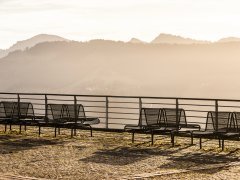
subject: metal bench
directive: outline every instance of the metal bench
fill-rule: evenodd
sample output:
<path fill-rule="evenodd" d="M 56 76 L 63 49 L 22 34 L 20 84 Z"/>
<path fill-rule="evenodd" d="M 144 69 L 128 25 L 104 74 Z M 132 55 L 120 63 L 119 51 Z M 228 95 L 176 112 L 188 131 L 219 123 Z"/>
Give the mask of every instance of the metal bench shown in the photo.
<path fill-rule="evenodd" d="M 152 130 L 158 128 L 160 124 L 162 115 L 162 109 L 160 108 L 141 108 L 140 113 L 139 120 L 137 125 L 126 125 L 124 128 L 125 131 L 132 133 L 132 143 L 134 143 L 134 134 L 137 133 L 151 133 L 152 135 Z M 152 143 L 153 141 L 153 134 L 152 136 Z"/>
<path fill-rule="evenodd" d="M 200 150 L 202 147 L 202 138 L 214 139 L 218 139 L 219 141 L 219 147 L 222 147 L 223 150 L 224 146 L 224 139 L 228 137 L 232 137 L 236 135 L 237 134 L 231 134 L 231 133 L 234 129 L 231 124 L 234 123 L 233 120 L 232 112 L 227 112 L 221 111 L 217 112 L 213 111 L 211 111 L 207 113 L 206 125 L 204 130 L 194 131 L 193 132 L 191 137 L 192 139 L 195 137 L 199 138 Z M 221 145 L 221 141 L 222 139 L 222 143 Z"/>
<path fill-rule="evenodd" d="M 57 133 L 57 128 L 58 130 L 58 134 L 60 134 L 60 128 L 64 128 L 71 129 L 71 136 L 73 136 L 73 131 L 74 131 L 76 135 L 76 129 L 90 129 L 91 133 L 91 137 L 92 135 L 92 129 L 91 125 L 97 124 L 101 122 L 100 121 L 99 118 L 95 117 L 86 117 L 83 105 L 79 104 L 48 104 L 47 107 L 47 114 L 44 122 L 39 123 L 39 136 L 41 133 L 41 127 L 54 127 L 55 129 L 55 138 Z"/>
<path fill-rule="evenodd" d="M 174 145 L 174 138 L 176 135 L 190 133 L 194 130 L 196 130 L 200 129 L 200 126 L 196 124 L 188 124 L 186 118 L 185 110 L 181 108 L 178 109 L 174 108 L 163 108 L 163 114 L 162 116 L 164 121 L 158 126 L 161 128 L 157 129 L 154 129 L 152 133 L 154 134 L 152 135 L 170 135 L 171 137 L 171 141 L 173 147 Z"/>
<path fill-rule="evenodd" d="M 25 132 L 26 130 L 26 126 L 29 125 L 36 125 L 34 111 L 32 103 L 28 102 L 15 102 L 7 101 L 3 101 L 1 102 L 0 103 L 0 115 L 1 123 L 4 124 L 5 124 L 5 133 L 7 129 L 7 125 L 10 125 L 10 131 L 12 125 L 19 125 L 20 127 L 20 131 L 21 133 L 21 128 L 23 124 L 25 127 Z"/>
<path fill-rule="evenodd" d="M 71 123 L 72 129 L 73 132 L 73 129 L 76 136 L 76 129 L 90 129 L 91 135 L 92 138 L 92 125 L 99 124 L 100 122 L 99 118 L 95 117 L 87 117 L 85 113 L 84 106 L 81 104 L 64 104 L 66 114 L 62 117 L 65 119 L 67 119 L 67 122 Z"/>
<path fill-rule="evenodd" d="M 235 140 L 239 141 L 240 139 L 240 129 L 239 125 L 240 121 L 240 112 L 233 112 L 231 116 L 231 118 L 228 123 L 226 131 L 222 133 L 220 132 L 218 135 L 219 139 L 222 140 L 222 144 L 221 145 L 223 151 L 224 149 L 224 141 L 227 140 Z"/>

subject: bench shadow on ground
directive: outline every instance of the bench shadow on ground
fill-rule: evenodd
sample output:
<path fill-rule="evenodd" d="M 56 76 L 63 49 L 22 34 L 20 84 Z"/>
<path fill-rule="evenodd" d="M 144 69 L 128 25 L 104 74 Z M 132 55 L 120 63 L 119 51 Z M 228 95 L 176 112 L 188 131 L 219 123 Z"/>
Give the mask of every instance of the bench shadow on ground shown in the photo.
<path fill-rule="evenodd" d="M 96 151 L 92 156 L 81 159 L 79 160 L 88 163 L 88 162 L 101 163 L 111 165 L 118 165 L 122 166 L 138 162 L 151 157 L 156 156 L 170 156 L 178 151 L 179 150 L 173 149 L 161 149 L 154 147 L 149 148 L 143 147 L 141 147 L 138 145 L 130 147 L 118 147 L 111 149 L 104 149 Z M 183 148 L 187 148 L 189 147 L 185 147 Z"/>
<path fill-rule="evenodd" d="M 228 155 L 230 154 L 217 154 L 202 152 L 191 152 L 189 153 L 185 153 L 181 155 L 177 156 L 171 156 L 167 157 L 168 163 L 161 165 L 160 168 L 171 169 L 181 169 L 198 170 L 202 173 L 207 173 L 211 174 L 217 172 L 225 168 L 219 166 L 234 162 L 239 162 L 239 157 Z M 205 170 L 201 171 L 200 168 L 208 168 L 209 166 L 209 170 Z"/>
<path fill-rule="evenodd" d="M 196 167 L 200 166 L 202 167 L 206 165 L 211 165 L 211 166 L 233 162 L 238 162 L 240 157 L 233 156 L 229 154 L 210 153 L 206 152 L 193 152 L 178 154 L 182 150 L 187 149 L 192 146 L 180 146 L 177 148 L 170 148 L 166 146 L 161 148 L 157 147 L 152 147 L 148 148 L 137 145 L 136 146 L 126 147 L 118 147 L 111 149 L 102 149 L 97 151 L 90 156 L 79 160 L 85 162 L 101 163 L 109 165 L 113 165 L 122 166 L 138 162 L 139 161 L 156 156 L 157 157 L 162 156 L 167 160 L 164 165 L 161 161 L 159 168 L 176 169 L 188 169 L 192 167 Z M 208 171 L 209 173 L 213 173 L 212 171 Z"/>
<path fill-rule="evenodd" d="M 42 146 L 48 146 L 62 144 L 63 142 L 57 139 L 44 139 L 29 137 L 30 138 L 26 137 L 20 138 L 19 136 L 5 135 L 1 135 L 0 138 L 0 154 L 6 154 L 13 153 L 17 152 L 31 149 L 36 148 Z"/>

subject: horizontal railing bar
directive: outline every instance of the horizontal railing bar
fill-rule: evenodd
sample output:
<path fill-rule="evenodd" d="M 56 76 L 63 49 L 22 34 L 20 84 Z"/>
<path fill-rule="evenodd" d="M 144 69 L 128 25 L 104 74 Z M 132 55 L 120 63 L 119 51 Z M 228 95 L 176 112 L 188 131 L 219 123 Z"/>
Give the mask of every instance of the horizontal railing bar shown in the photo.
<path fill-rule="evenodd" d="M 109 114 L 124 114 L 135 115 L 139 115 L 139 113 L 131 113 L 117 112 L 109 111 Z"/>
<path fill-rule="evenodd" d="M 106 114 L 106 112 L 98 111 L 85 111 L 85 113 L 102 113 Z"/>
<path fill-rule="evenodd" d="M 21 103 L 29 103 L 33 105 L 34 106 L 41 106 L 39 105 L 43 106 L 46 104 L 43 102 L 33 102 L 35 103 L 28 101 L 18 101 Z M 17 102 L 17 101 L 16 100 L 16 102 Z"/>
<path fill-rule="evenodd" d="M 32 103 L 33 106 L 40 106 L 38 105 L 44 106 L 46 104 L 42 103 Z"/>
<path fill-rule="evenodd" d="M 99 119 L 103 118 L 101 119 L 106 119 L 106 117 L 104 116 L 98 116 Z M 88 118 L 96 118 L 96 116 L 85 116 Z"/>
<path fill-rule="evenodd" d="M 192 122 L 187 122 L 187 124 L 192 124 L 205 125 L 206 123 L 207 122 L 202 122 L 190 121 Z"/>
<path fill-rule="evenodd" d="M 105 103 L 107 101 L 96 101 L 84 100 L 79 100 L 78 98 L 77 102 L 100 102 Z"/>
<path fill-rule="evenodd" d="M 151 103 L 149 102 L 145 103 L 147 102 L 142 102 L 143 106 L 145 104 L 151 104 L 164 105 L 177 105 L 174 103 Z"/>
<path fill-rule="evenodd" d="M 181 105 L 193 106 L 197 106 L 210 107 L 214 107 L 216 105 L 207 105 L 193 104 L 183 104 L 179 103 L 179 107 Z"/>
<path fill-rule="evenodd" d="M 109 109 L 113 108 L 114 110 L 114 108 L 119 109 L 139 109 L 139 106 L 138 108 L 128 107 L 109 107 Z"/>
<path fill-rule="evenodd" d="M 118 126 L 122 125 L 120 126 L 125 126 L 125 124 L 113 123 L 107 123 L 110 125 L 120 125 Z"/>
<path fill-rule="evenodd" d="M 140 119 L 130 118 L 121 118 L 111 117 L 107 117 L 110 119 L 115 119 L 128 120 L 138 120 Z"/>
<path fill-rule="evenodd" d="M 45 108 L 34 108 L 34 110 L 45 110 Z"/>
<path fill-rule="evenodd" d="M 89 107 L 102 108 L 106 108 L 106 106 L 90 106 L 84 105 L 84 109 L 85 107 Z"/>
<path fill-rule="evenodd" d="M 214 101 L 216 100 L 221 101 L 225 101 L 240 102 L 240 100 L 232 99 L 224 99 L 218 98 L 220 99 L 208 98 L 194 98 L 176 97 L 164 97 L 142 96 L 123 96 L 105 95 L 88 95 L 70 94 L 63 94 L 41 93 L 13 93 L 7 92 L 9 93 L 4 92 L 0 92 L 0 94 L 11 95 L 39 95 L 56 96 L 68 96 L 85 97 L 100 97 L 117 98 L 134 98 L 151 99 L 170 99 L 187 100 L 193 100 L 210 101 Z"/>
<path fill-rule="evenodd" d="M 125 102 L 121 101 L 123 102 L 118 101 L 120 102 L 114 101 L 109 101 L 109 104 L 112 104 L 110 103 L 115 104 L 139 104 L 139 102 Z"/>
<path fill-rule="evenodd" d="M 25 100 L 42 100 L 42 101 L 46 99 L 43 98 L 39 99 L 41 98 L 26 98 L 20 97 L 21 101 L 22 99 Z"/>
<path fill-rule="evenodd" d="M 16 99 L 17 101 L 17 96 L 16 98 L 12 98 L 0 97 L 0 99 L 14 99 L 15 100 Z"/>
<path fill-rule="evenodd" d="M 205 118 L 206 119 L 208 117 L 204 116 L 186 116 L 186 118 L 193 118 L 191 117 L 198 118 Z"/>
<path fill-rule="evenodd" d="M 204 110 L 200 110 L 190 109 L 184 109 L 186 113 L 187 112 L 203 112 L 208 113 L 210 111 L 208 110 L 209 111 Z"/>
<path fill-rule="evenodd" d="M 226 106 L 218 105 L 219 109 L 221 107 L 227 107 L 236 108 L 240 108 L 240 106 Z"/>
<path fill-rule="evenodd" d="M 66 101 L 70 101 L 74 102 L 74 99 L 70 100 L 62 99 L 48 99 L 48 101 L 59 101 L 57 102 Z M 50 102 L 50 104 L 51 104 L 51 103 Z"/>

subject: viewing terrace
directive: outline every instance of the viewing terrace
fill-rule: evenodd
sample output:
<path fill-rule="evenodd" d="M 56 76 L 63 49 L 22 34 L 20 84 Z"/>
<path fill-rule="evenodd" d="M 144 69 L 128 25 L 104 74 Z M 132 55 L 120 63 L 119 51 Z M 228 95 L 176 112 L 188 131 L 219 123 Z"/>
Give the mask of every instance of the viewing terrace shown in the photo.
<path fill-rule="evenodd" d="M 163 178 L 197 178 L 214 176 L 222 178 L 226 176 L 236 178 L 225 168 L 230 168 L 232 173 L 239 173 L 240 142 L 239 144 L 240 130 L 239 122 L 240 100 L 224 99 L 191 98 L 169 97 L 148 97 L 126 96 L 86 95 L 62 94 L 18 93 L 0 93 L 0 114 L 1 122 L 0 145 L 1 149 L 0 158 L 2 163 L 0 170 L 5 178 L 18 177 L 28 177 L 52 179 L 56 178 L 71 179 L 120 179 L 150 178 L 154 179 Z"/>

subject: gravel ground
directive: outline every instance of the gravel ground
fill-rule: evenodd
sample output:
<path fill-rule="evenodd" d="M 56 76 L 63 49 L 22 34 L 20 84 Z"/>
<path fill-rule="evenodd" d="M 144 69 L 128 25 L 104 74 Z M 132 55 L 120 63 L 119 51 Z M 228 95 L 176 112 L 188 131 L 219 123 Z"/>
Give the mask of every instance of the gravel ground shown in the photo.
<path fill-rule="evenodd" d="M 190 146 L 190 138 L 177 137 L 176 147 L 171 147 L 170 138 L 167 136 L 156 136 L 156 141 L 152 147 L 149 136 L 136 134 L 136 143 L 131 143 L 131 135 L 127 133 L 94 132 L 91 138 L 88 131 L 78 131 L 77 136 L 70 138 L 70 130 L 62 130 L 60 135 L 55 138 L 53 129 L 45 128 L 40 138 L 37 134 L 37 129 L 30 128 L 25 132 L 19 135 L 17 127 L 14 127 L 15 130 L 3 134 L 3 127 L 1 127 L 0 138 L 0 160 L 1 162 L 0 171 L 2 175 L 9 174 L 18 176 L 52 179 L 140 179 L 235 179 L 239 179 L 240 175 L 240 165 L 239 161 L 240 155 L 240 141 L 226 141 L 226 147 L 224 151 L 218 148 L 218 140 L 204 140 L 202 151 L 199 148 L 197 138 L 194 142 L 198 145 Z"/>

